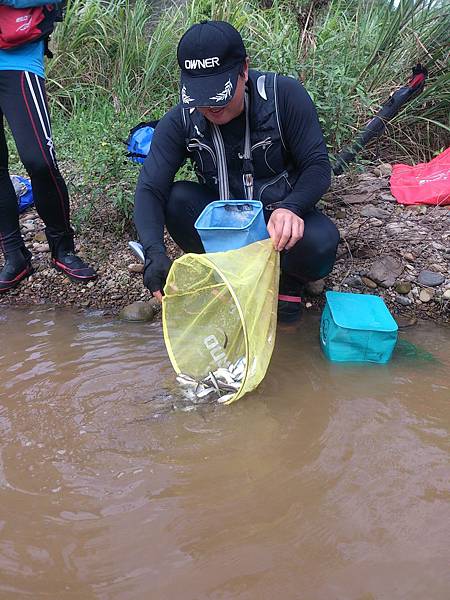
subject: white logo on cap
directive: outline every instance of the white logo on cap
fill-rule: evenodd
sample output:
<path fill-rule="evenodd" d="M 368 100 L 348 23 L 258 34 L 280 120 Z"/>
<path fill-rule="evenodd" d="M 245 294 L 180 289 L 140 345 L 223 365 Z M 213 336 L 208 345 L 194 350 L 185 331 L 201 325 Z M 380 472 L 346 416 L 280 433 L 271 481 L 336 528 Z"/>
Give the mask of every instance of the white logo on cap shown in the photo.
<path fill-rule="evenodd" d="M 231 97 L 233 86 L 230 79 L 229 79 L 225 85 L 224 90 L 220 92 L 215 96 L 209 98 L 210 100 L 214 100 L 218 102 L 224 101 Z"/>
<path fill-rule="evenodd" d="M 194 101 L 196 99 L 191 98 L 187 93 L 185 85 L 184 84 L 181 90 L 181 96 L 183 104 L 188 104 Z"/>
<path fill-rule="evenodd" d="M 201 69 L 210 68 L 216 66 L 220 66 L 219 57 L 210 57 L 203 59 L 186 59 L 184 62 L 185 69 L 189 70 L 196 69 Z"/>

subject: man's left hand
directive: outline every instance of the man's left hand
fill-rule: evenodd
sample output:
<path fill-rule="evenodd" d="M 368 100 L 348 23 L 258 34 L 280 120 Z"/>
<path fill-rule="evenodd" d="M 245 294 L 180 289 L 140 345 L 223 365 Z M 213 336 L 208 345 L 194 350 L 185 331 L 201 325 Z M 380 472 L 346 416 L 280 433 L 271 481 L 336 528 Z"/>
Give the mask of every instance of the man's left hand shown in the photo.
<path fill-rule="evenodd" d="M 276 251 L 288 250 L 294 246 L 303 237 L 304 231 L 304 221 L 289 209 L 279 208 L 273 211 L 268 223 L 267 228 Z"/>

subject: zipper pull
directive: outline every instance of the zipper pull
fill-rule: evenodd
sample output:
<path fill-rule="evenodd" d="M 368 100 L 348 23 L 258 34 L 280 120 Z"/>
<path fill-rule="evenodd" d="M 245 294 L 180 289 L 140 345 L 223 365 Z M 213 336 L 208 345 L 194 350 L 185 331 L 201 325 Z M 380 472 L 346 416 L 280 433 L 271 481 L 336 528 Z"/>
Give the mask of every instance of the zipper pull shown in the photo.
<path fill-rule="evenodd" d="M 195 125 L 194 128 L 197 134 L 200 138 L 204 138 L 204 136 L 200 131 L 197 125 Z"/>

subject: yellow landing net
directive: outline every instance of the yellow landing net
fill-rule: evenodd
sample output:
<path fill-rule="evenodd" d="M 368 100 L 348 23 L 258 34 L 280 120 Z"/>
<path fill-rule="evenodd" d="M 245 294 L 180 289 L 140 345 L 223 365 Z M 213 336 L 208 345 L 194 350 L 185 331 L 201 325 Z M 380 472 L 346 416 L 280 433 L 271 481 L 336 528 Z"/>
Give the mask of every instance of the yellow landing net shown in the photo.
<path fill-rule="evenodd" d="M 270 238 L 235 250 L 205 254 L 187 254 L 174 261 L 165 286 L 162 311 L 164 338 L 170 359 L 176 372 L 187 374 L 198 380 L 219 368 L 228 368 L 240 359 L 245 358 L 245 370 L 240 388 L 227 403 L 231 403 L 257 387 L 266 374 L 275 343 L 279 276 L 279 254 L 274 250 Z"/>

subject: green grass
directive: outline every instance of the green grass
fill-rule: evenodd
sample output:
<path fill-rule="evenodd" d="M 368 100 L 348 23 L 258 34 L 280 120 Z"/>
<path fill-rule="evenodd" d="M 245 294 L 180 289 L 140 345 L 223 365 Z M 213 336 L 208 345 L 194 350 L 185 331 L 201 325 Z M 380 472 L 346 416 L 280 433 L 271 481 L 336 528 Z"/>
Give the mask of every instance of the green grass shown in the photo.
<path fill-rule="evenodd" d="M 254 67 L 284 73 L 302 80 L 315 102 L 330 151 L 336 152 L 353 139 L 356 132 L 376 111 L 389 94 L 408 79 L 411 67 L 419 61 L 428 67 L 430 75 L 426 90 L 403 110 L 389 126 L 386 137 L 392 157 L 409 155 L 412 160 L 427 160 L 448 142 L 450 91 L 448 65 L 449 10 L 444 3 L 421 0 L 401 1 L 396 9 L 391 2 L 276 0 L 272 3 L 253 0 L 192 0 L 181 7 L 169 7 L 157 20 L 146 0 L 113 0 L 69 0 L 66 18 L 54 35 L 55 56 L 48 68 L 49 90 L 52 101 L 55 135 L 60 157 L 73 163 L 72 181 L 80 193 L 90 199 L 79 213 L 79 220 L 88 219 L 98 202 L 108 201 L 120 217 L 116 222 L 121 228 L 130 217 L 138 168 L 125 161 L 122 142 L 131 127 L 140 120 L 159 117 L 178 100 L 178 69 L 176 61 L 176 48 L 179 38 L 189 25 L 204 18 L 229 20 L 241 31 Z"/>

